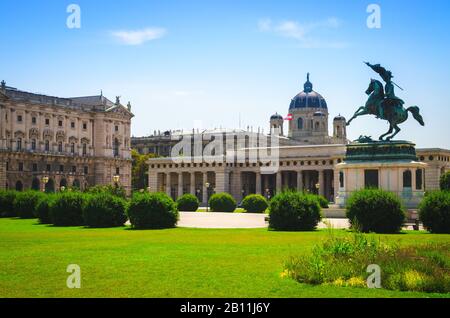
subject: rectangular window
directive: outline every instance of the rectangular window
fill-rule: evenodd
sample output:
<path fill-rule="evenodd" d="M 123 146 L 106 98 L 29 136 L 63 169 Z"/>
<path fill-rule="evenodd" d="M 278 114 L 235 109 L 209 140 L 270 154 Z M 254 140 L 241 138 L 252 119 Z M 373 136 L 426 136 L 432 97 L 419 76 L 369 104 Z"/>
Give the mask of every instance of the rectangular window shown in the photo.
<path fill-rule="evenodd" d="M 115 127 L 115 131 L 118 132 L 119 130 L 119 126 L 116 125 Z"/>
<path fill-rule="evenodd" d="M 72 166 L 72 173 L 76 173 L 76 166 Z"/>
<path fill-rule="evenodd" d="M 32 171 L 35 172 L 37 172 L 38 168 L 38 165 L 35 163 L 33 163 L 32 167 Z"/>
<path fill-rule="evenodd" d="M 118 166 L 116 169 L 116 175 L 120 175 L 120 169 Z"/>
<path fill-rule="evenodd" d="M 59 120 L 58 122 L 58 126 L 61 127 L 63 126 L 63 121 Z"/>
<path fill-rule="evenodd" d="M 23 171 L 23 163 L 21 162 L 19 162 L 18 166 L 18 170 L 21 171 Z"/>
<path fill-rule="evenodd" d="M 84 169 L 84 174 L 86 174 L 87 176 L 88 172 L 88 166 L 85 166 Z"/>
<path fill-rule="evenodd" d="M 71 122 L 71 128 L 73 128 L 74 130 L 75 126 L 75 122 Z"/>
<path fill-rule="evenodd" d="M 50 125 L 50 119 L 46 118 L 45 121 L 45 125 L 48 125 L 46 126 Z"/>
<path fill-rule="evenodd" d="M 64 172 L 64 165 L 60 165 L 59 167 L 59 171 L 62 172 Z"/>
<path fill-rule="evenodd" d="M 344 174 L 341 170 L 339 173 L 339 184 L 340 188 L 344 188 Z"/>
<path fill-rule="evenodd" d="M 32 117 L 32 124 L 36 124 L 37 120 L 36 122 L 36 117 Z"/>
<path fill-rule="evenodd" d="M 51 166 L 52 165 L 48 164 L 46 166 L 46 171 L 49 172 L 51 171 Z"/>
<path fill-rule="evenodd" d="M 82 125 L 82 129 L 85 130 L 87 129 L 87 123 L 83 123 Z"/>
<path fill-rule="evenodd" d="M 22 122 L 22 118 L 23 119 L 21 115 L 18 115 L 17 117 L 17 121 L 20 122 Z"/>
<path fill-rule="evenodd" d="M 366 170 L 364 171 L 365 183 L 365 188 L 377 188 L 379 187 L 378 176 L 378 170 Z"/>

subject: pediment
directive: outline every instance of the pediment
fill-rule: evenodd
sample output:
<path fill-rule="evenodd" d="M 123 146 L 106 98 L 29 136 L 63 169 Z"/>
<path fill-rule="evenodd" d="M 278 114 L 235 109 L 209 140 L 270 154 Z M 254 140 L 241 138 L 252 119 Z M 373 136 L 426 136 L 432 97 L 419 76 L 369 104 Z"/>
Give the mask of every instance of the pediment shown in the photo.
<path fill-rule="evenodd" d="M 106 110 L 106 112 L 111 113 L 113 113 L 127 118 L 131 118 L 135 116 L 125 107 L 121 105 L 116 105 Z"/>

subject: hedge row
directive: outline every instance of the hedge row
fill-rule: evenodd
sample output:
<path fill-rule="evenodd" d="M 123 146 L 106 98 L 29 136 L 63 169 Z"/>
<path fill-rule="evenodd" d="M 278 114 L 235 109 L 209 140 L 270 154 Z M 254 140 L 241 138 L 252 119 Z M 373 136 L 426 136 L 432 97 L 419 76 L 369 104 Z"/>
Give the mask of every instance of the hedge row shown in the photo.
<path fill-rule="evenodd" d="M 154 194 L 142 193 L 135 194 L 129 202 L 119 196 L 112 194 L 108 191 L 97 191 L 90 193 L 85 193 L 73 191 L 62 192 L 55 194 L 46 194 L 36 191 L 17 192 L 13 191 L 0 191 L 0 212 L 3 217 L 38 218 L 41 224 L 52 224 L 59 226 L 115 227 L 122 226 L 129 218 L 133 228 L 163 228 L 174 227 L 178 220 L 178 210 L 174 201 L 167 194 L 158 193 Z"/>

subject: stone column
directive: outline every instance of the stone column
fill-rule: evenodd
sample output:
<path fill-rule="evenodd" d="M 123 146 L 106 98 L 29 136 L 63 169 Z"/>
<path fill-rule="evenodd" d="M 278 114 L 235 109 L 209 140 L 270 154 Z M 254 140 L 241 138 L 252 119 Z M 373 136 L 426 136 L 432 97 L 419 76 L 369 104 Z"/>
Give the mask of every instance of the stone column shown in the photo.
<path fill-rule="evenodd" d="M 177 192 L 178 197 L 182 196 L 183 194 L 183 174 L 184 173 L 180 172 L 178 174 L 178 194 Z"/>
<path fill-rule="evenodd" d="M 158 186 L 158 175 L 157 171 L 153 171 L 150 171 L 148 175 L 148 185 L 150 189 L 150 192 L 154 193 L 159 191 Z"/>
<path fill-rule="evenodd" d="M 324 170 L 319 170 L 318 172 L 319 176 L 318 181 L 320 186 L 319 189 L 319 195 L 320 195 L 324 196 L 325 192 L 325 185 Z"/>
<path fill-rule="evenodd" d="M 191 172 L 193 173 L 190 173 L 190 192 L 192 195 L 196 195 L 195 178 L 195 172 Z"/>
<path fill-rule="evenodd" d="M 297 190 L 299 191 L 303 191 L 303 175 L 302 171 L 297 171 Z"/>
<path fill-rule="evenodd" d="M 256 173 L 256 194 L 261 194 L 261 173 L 262 172 L 258 171 Z"/>
<path fill-rule="evenodd" d="M 416 170 L 418 169 L 411 169 L 411 182 L 412 180 L 411 185 L 413 193 L 415 190 L 416 192 L 416 182 L 417 184 L 416 175 Z"/>
<path fill-rule="evenodd" d="M 281 171 L 278 171 L 276 174 L 276 186 L 275 193 L 278 193 L 282 191 L 282 176 Z"/>
<path fill-rule="evenodd" d="M 171 196 L 171 175 L 170 173 L 166 173 L 166 194 L 169 196 Z"/>
<path fill-rule="evenodd" d="M 203 175 L 203 179 L 202 190 L 203 188 L 202 199 L 203 203 L 207 203 L 208 201 L 208 196 L 207 192 L 208 190 L 206 186 L 207 180 L 207 172 L 204 172 Z"/>

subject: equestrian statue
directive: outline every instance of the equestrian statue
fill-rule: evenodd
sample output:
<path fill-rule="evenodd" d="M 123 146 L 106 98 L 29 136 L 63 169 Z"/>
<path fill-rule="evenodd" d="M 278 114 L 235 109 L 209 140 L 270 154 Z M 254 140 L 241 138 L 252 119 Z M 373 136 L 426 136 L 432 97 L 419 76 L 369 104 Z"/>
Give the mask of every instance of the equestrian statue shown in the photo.
<path fill-rule="evenodd" d="M 366 92 L 369 97 L 365 105 L 360 107 L 355 113 L 351 119 L 347 122 L 347 126 L 356 118 L 360 116 L 369 114 L 374 115 L 378 118 L 388 121 L 390 125 L 388 132 L 380 136 L 379 140 L 391 141 L 401 130 L 397 125 L 405 122 L 408 118 L 408 112 L 411 112 L 414 118 L 424 127 L 424 122 L 422 117 L 420 114 L 420 108 L 416 106 L 412 106 L 406 109 L 403 107 L 404 101 L 396 96 L 394 90 L 394 85 L 401 89 L 402 88 L 392 81 L 393 76 L 391 71 L 387 70 L 379 64 L 373 65 L 369 63 L 365 62 L 371 69 L 378 73 L 385 83 L 385 87 L 379 80 L 372 79 Z"/>

